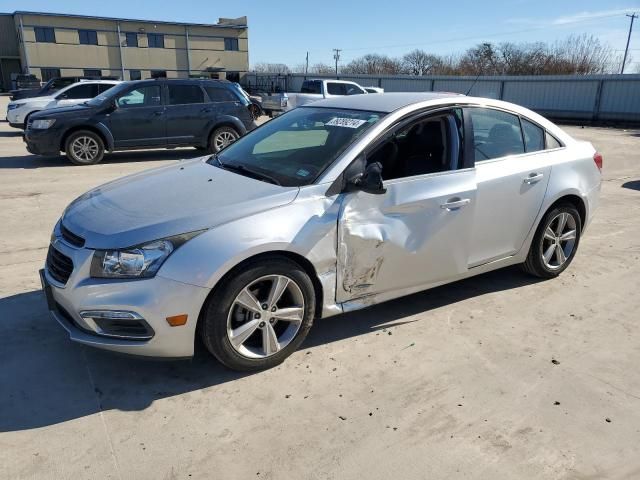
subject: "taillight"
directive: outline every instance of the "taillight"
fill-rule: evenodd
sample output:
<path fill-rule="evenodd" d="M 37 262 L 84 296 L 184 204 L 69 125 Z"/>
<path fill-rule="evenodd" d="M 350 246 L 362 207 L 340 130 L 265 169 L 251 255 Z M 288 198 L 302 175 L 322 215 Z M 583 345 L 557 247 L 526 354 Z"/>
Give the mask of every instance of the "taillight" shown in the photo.
<path fill-rule="evenodd" d="M 597 152 L 596 152 L 593 157 L 593 159 L 595 163 L 599 170 L 600 171 L 602 171 L 603 165 L 603 158 L 601 154 Z"/>

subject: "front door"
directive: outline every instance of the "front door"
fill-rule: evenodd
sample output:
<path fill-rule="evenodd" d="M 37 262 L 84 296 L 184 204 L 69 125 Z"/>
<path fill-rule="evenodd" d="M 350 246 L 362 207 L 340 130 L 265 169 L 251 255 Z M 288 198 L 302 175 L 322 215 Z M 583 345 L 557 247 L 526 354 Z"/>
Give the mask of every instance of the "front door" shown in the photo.
<path fill-rule="evenodd" d="M 146 85 L 127 91 L 116 99 L 116 109 L 109 116 L 109 123 L 114 139 L 115 148 L 146 146 L 156 146 L 160 147 L 166 145 L 166 127 L 165 108 L 162 103 L 161 85 Z"/>
<path fill-rule="evenodd" d="M 452 279 L 466 272 L 469 249 L 469 237 L 472 225 L 476 199 L 475 171 L 464 163 L 462 120 L 459 112 L 447 112 L 421 118 L 406 125 L 399 126 L 397 131 L 367 154 L 367 162 L 381 162 L 386 193 L 378 195 L 369 194 L 361 191 L 344 194 L 338 226 L 338 276 L 337 299 L 342 302 L 361 297 L 428 285 Z"/>
<path fill-rule="evenodd" d="M 477 201 L 474 224 L 471 234 L 469 268 L 516 254 L 521 248 L 541 208 L 551 171 L 552 153 L 544 152 L 544 129 L 518 116 L 503 111 L 484 108 L 470 108 L 466 110 L 473 124 L 477 189 Z"/>

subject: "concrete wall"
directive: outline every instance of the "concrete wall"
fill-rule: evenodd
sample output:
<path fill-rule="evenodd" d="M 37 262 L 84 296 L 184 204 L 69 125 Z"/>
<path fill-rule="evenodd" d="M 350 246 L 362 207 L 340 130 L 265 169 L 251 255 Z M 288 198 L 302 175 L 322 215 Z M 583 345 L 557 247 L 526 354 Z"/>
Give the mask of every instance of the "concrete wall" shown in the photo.
<path fill-rule="evenodd" d="M 140 70 L 144 79 L 150 77 L 151 70 L 165 70 L 168 77 L 187 77 L 209 71 L 221 71 L 220 77 L 224 79 L 224 72 L 238 72 L 243 75 L 248 69 L 248 30 L 247 26 L 190 25 L 55 15 L 47 15 L 16 12 L 15 17 L 16 30 L 20 30 L 19 21 L 21 16 L 24 30 L 24 44 L 23 64 L 28 63 L 30 72 L 40 77 L 42 68 L 60 68 L 62 75 L 81 75 L 84 69 L 100 69 L 103 75 L 120 75 L 123 63 L 125 72 L 124 79 L 129 79 L 129 70 Z M 56 43 L 36 43 L 34 26 L 54 27 Z M 78 29 L 96 30 L 99 45 L 83 45 L 79 43 Z M 147 33 L 164 34 L 164 48 L 149 48 Z M 224 38 L 238 38 L 239 51 L 224 51 Z M 126 46 L 126 32 L 136 32 L 139 46 Z M 119 24 L 121 32 L 119 37 L 117 32 Z"/>
<path fill-rule="evenodd" d="M 640 122 L 640 74 L 626 74 L 624 75 L 596 75 L 520 76 L 470 77 L 448 76 L 402 76 L 338 75 L 340 79 L 355 81 L 363 86 L 376 86 L 384 88 L 386 92 L 419 91 L 444 91 L 462 93 L 476 96 L 500 99 L 522 105 L 549 117 L 559 119 L 600 121 L 604 120 Z M 245 77 L 244 83 L 248 85 L 269 88 L 277 86 L 286 91 L 296 92 L 300 90 L 301 85 L 305 78 L 337 78 L 332 76 L 294 74 L 288 75 L 258 74 L 251 72 Z"/>

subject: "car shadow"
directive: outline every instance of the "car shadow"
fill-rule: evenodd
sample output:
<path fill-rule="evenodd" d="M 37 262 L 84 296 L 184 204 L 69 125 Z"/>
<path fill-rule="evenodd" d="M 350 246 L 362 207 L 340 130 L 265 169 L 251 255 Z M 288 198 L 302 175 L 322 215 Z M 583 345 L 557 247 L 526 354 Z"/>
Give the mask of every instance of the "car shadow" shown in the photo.
<path fill-rule="evenodd" d="M 622 188 L 625 188 L 640 191 L 640 180 L 631 180 L 633 181 L 629 181 L 622 184 Z"/>
<path fill-rule="evenodd" d="M 205 155 L 206 153 L 195 149 L 185 148 L 171 150 L 149 150 L 118 152 L 106 154 L 100 165 L 107 164 L 175 160 L 190 159 Z M 0 157 L 0 169 L 27 169 L 57 167 L 68 167 L 73 166 L 65 156 L 53 156 L 23 155 L 21 156 Z M 91 168 L 89 167 L 77 167 L 80 168 Z"/>
<path fill-rule="evenodd" d="M 53 425 L 107 410 L 136 411 L 144 410 L 156 400 L 234 381 L 250 374 L 234 372 L 223 367 L 198 342 L 194 359 L 179 361 L 153 361 L 113 354 L 71 343 L 66 334 L 48 315 L 42 293 L 38 290 L 0 299 L 0 377 L 0 432 L 18 431 Z M 354 312 L 316 321 L 302 348 L 306 349 L 372 333 L 382 329 L 428 319 L 405 320 L 408 317 L 489 293 L 521 287 L 539 281 L 515 268 L 507 268 L 419 293 Z"/>

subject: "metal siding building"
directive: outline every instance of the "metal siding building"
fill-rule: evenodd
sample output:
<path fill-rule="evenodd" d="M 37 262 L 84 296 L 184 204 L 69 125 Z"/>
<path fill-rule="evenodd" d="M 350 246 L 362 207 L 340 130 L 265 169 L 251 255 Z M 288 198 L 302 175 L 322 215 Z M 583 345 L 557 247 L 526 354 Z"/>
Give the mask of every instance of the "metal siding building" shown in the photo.
<path fill-rule="evenodd" d="M 246 16 L 236 19 L 220 19 L 217 24 L 194 24 L 158 21 L 153 21 L 18 11 L 0 16 L 0 46 L 4 37 L 13 38 L 23 73 L 31 73 L 44 80 L 53 75 L 78 76 L 99 73 L 104 76 L 115 76 L 126 80 L 156 76 L 183 78 L 191 76 L 204 76 L 238 81 L 248 70 L 248 29 Z"/>

